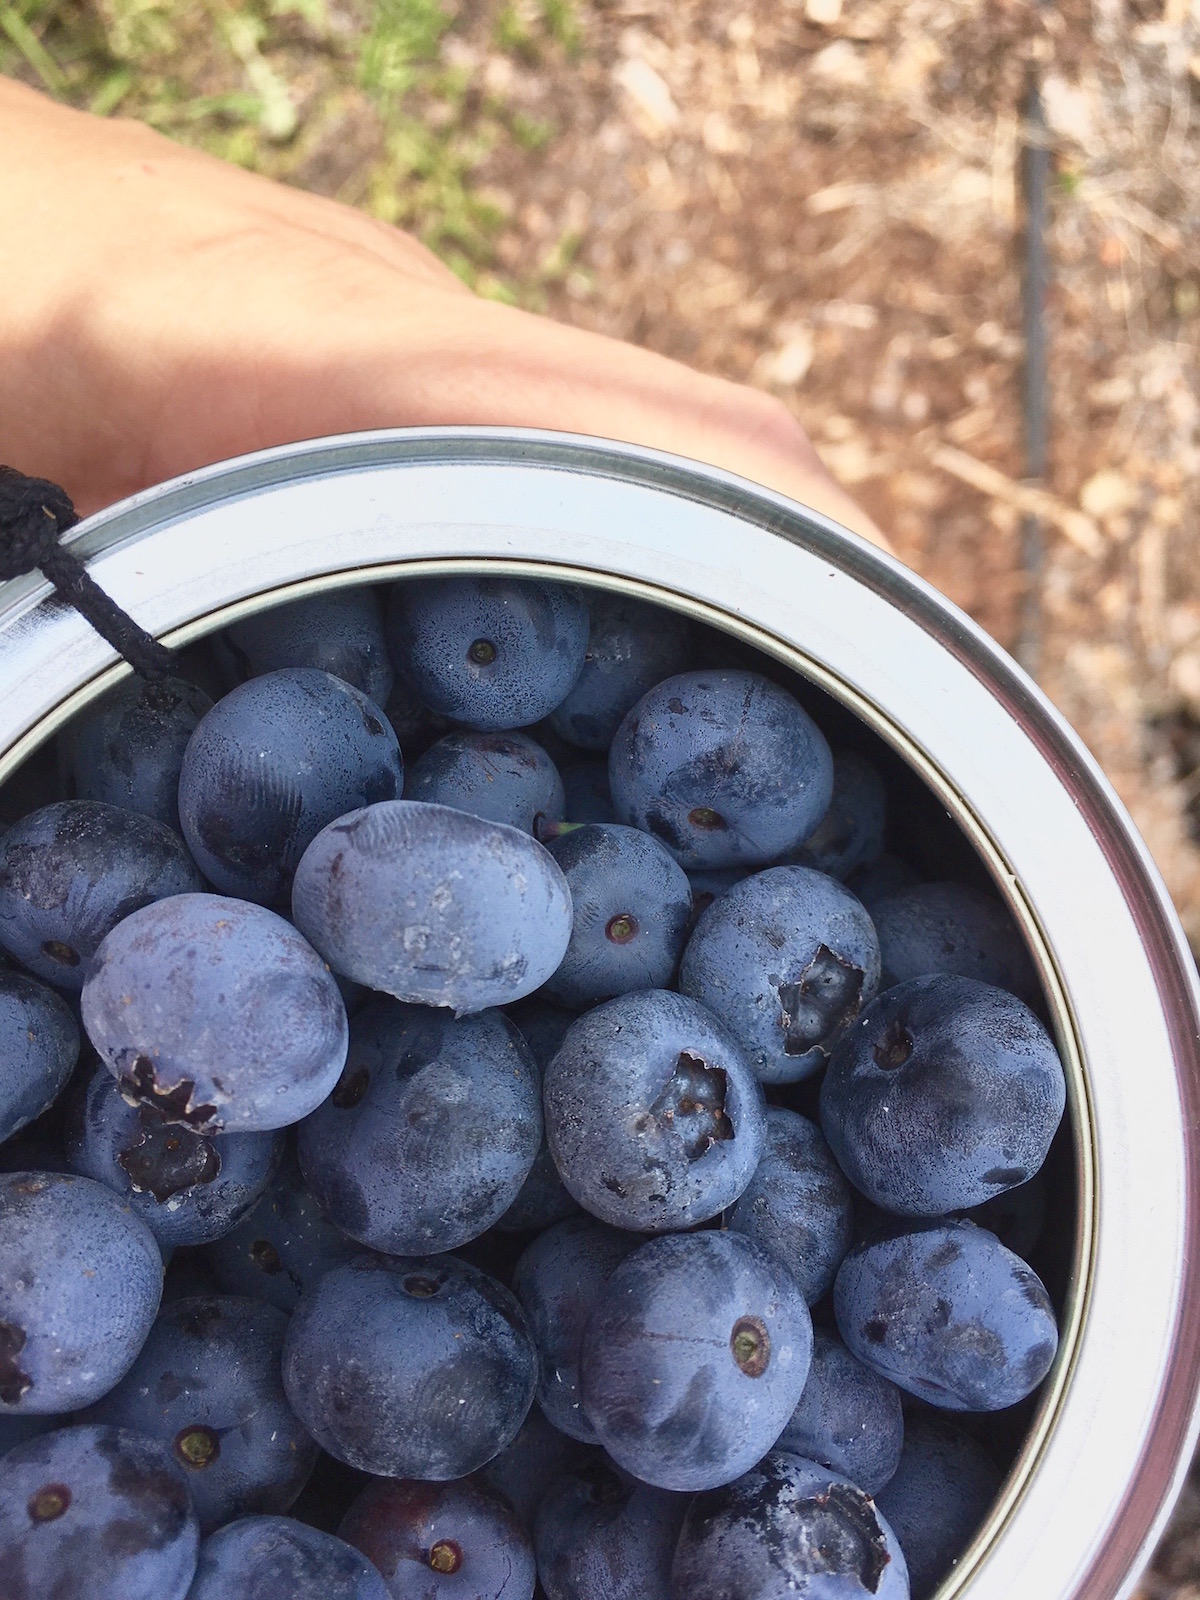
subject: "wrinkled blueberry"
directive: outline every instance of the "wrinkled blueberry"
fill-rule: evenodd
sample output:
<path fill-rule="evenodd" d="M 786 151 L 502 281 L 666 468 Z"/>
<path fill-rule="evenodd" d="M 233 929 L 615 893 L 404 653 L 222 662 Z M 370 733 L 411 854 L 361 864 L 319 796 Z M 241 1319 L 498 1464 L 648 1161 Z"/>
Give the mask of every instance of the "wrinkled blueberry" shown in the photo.
<path fill-rule="evenodd" d="M 209 894 L 193 894 L 160 901 L 126 918 L 104 941 L 83 994 L 82 1009 L 87 1034 L 132 1103 L 149 1105 L 196 1132 L 252 1132 L 286 1126 L 312 1111 L 333 1089 L 344 1065 L 348 1032 L 344 1006 L 331 972 L 305 939 L 281 917 L 257 905 Z"/>
<path fill-rule="evenodd" d="M 556 732 L 571 744 L 587 750 L 606 751 L 628 710 L 659 681 L 683 670 L 687 663 L 690 633 L 686 619 L 668 610 L 617 594 L 594 591 L 586 597 L 591 621 L 584 666 L 574 686 L 549 719 Z"/>
<path fill-rule="evenodd" d="M 184 752 L 193 731 L 213 703 L 207 692 L 179 678 L 151 682 L 134 677 L 117 686 L 98 703 L 69 724 L 62 735 L 66 769 L 79 799 L 103 802 L 150 816 L 174 829 L 179 829 L 178 786 Z"/>
<path fill-rule="evenodd" d="M 566 1220 L 538 1236 L 522 1254 L 513 1272 L 513 1288 L 526 1313 L 537 1349 L 539 1361 L 538 1402 L 548 1419 L 564 1433 L 591 1444 L 599 1440 L 582 1409 L 579 1396 L 579 1356 L 584 1327 L 617 1264 L 643 1241 L 639 1235 L 617 1230 L 584 1215 Z"/>
<path fill-rule="evenodd" d="M 666 987 L 673 977 L 689 926 L 692 898 L 687 876 L 664 847 L 644 832 L 613 824 L 592 824 L 576 828 L 547 846 L 566 877 L 571 894 L 573 917 L 571 940 L 560 965 L 543 989 L 547 997 L 578 1009 L 632 990 Z"/>
<path fill-rule="evenodd" d="M 242 1297 L 198 1296 L 176 1300 L 164 1307 L 128 1374 L 89 1412 L 89 1420 L 132 1429 L 163 1443 L 185 1474 L 203 1534 L 248 1511 L 283 1512 L 293 1505 L 316 1461 L 318 1449 L 291 1411 L 282 1387 L 281 1358 L 288 1317 L 277 1309 Z"/>
<path fill-rule="evenodd" d="M 910 1575 L 912 1600 L 927 1600 L 966 1548 L 999 1490 L 1002 1474 L 974 1439 L 941 1417 L 916 1415 L 908 1418 L 903 1449 L 895 1473 L 878 1498 L 879 1507 L 895 1531 L 905 1553 Z"/>
<path fill-rule="evenodd" d="M 586 1012 L 569 1030 L 545 1074 L 543 1096 L 548 1144 L 565 1186 L 590 1213 L 615 1226 L 650 1232 L 689 1226 L 713 1216 L 734 1202 L 749 1184 L 765 1143 L 765 1103 L 762 1090 L 735 1041 L 706 1009 L 686 997 L 659 989 L 624 995 Z"/>
<path fill-rule="evenodd" d="M 772 1446 L 799 1402 L 810 1364 L 813 1328 L 807 1306 L 788 1271 L 740 1234 L 704 1231 L 653 1239 L 625 1258 L 614 1270 L 587 1323 L 580 1351 L 580 1387 L 584 1410 L 609 1456 L 637 1478 L 661 1488 L 692 1491 L 727 1483 L 749 1469 Z"/>
<path fill-rule="evenodd" d="M 1038 1018 L 1014 995 L 971 979 L 937 976 L 911 979 L 882 993 L 854 1024 L 832 1060 L 821 1089 L 821 1121 L 835 1155 L 857 1189 L 886 1210 L 902 1215 L 937 1216 L 974 1206 L 1024 1182 L 1041 1168 L 1065 1107 L 1065 1077 L 1054 1044 Z"/>
<path fill-rule="evenodd" d="M 331 1096 L 298 1130 L 298 1155 L 306 1183 L 335 1225 L 367 1246 L 393 1254 L 432 1254 L 454 1249 L 481 1234 L 502 1216 L 520 1192 L 542 1141 L 538 1070 L 518 1029 L 498 1010 L 456 1019 L 446 1013 L 377 998 L 352 1021 L 346 1069 Z"/>
<path fill-rule="evenodd" d="M 670 1600 L 850 1600 L 910 1600 L 906 1562 L 897 1537 L 864 1489 L 815 1462 L 778 1450 L 769 1455 L 737 1481 L 695 1497 L 688 1509 L 673 1560 Z"/>
<path fill-rule="evenodd" d="M 680 969 L 680 988 L 714 1012 L 740 1041 L 759 1077 L 766 1083 L 792 1082 L 810 1076 L 824 1066 L 840 1037 L 875 993 L 879 979 L 879 954 L 874 929 L 865 908 L 837 880 L 802 866 L 781 866 L 762 871 L 731 887 L 703 913 L 686 947 Z"/>
<path fill-rule="evenodd" d="M 69 1007 L 54 991 L 16 971 L 0 969 L 0 1143 L 8 1139 L 48 1109 L 68 1081 L 79 1055 L 79 1030 Z"/>
<path fill-rule="evenodd" d="M 535 1536 L 538 1576 L 550 1600 L 668 1600 L 672 1557 L 687 1505 L 687 1497 L 625 1479 L 601 1461 L 566 1476 L 545 1496 L 537 1515 Z"/>
<path fill-rule="evenodd" d="M 329 673 L 307 668 L 272 672 L 241 685 L 225 697 L 199 722 L 185 753 L 179 784 L 180 823 L 194 858 L 210 882 L 222 893 L 273 906 L 286 900 L 295 869 L 311 840 L 332 821 L 359 807 L 399 797 L 403 784 L 403 763 L 395 735 L 382 710 L 357 689 Z"/>
<path fill-rule="evenodd" d="M 949 1410 L 990 1411 L 1013 1405 L 1039 1386 L 1054 1360 L 1058 1335 L 1053 1309 L 1042 1283 L 1030 1267 L 985 1230 L 965 1220 L 926 1224 L 854 1248 L 840 1267 L 834 1289 L 837 1326 L 853 1354 L 893 1382 L 934 1406 Z"/>
<path fill-rule="evenodd" d="M 133 912 L 158 900 L 204 888 L 202 879 L 177 833 L 149 816 L 93 801 L 58 802 L 26 816 L 0 838 L 0 942 L 36 975 L 65 989 L 80 990 L 90 973 L 96 951 L 108 932 Z"/>
<path fill-rule="evenodd" d="M 183 1475 L 161 1444 L 129 1430 L 103 1426 L 75 1426 L 49 1433 L 15 1448 L 0 1461 L 0 1590 L 7 1600 L 185 1600 L 196 1566 L 199 1537 L 197 1523 Z"/>
<path fill-rule="evenodd" d="M 340 1538 L 284 1516 L 255 1515 L 231 1522 L 208 1537 L 201 1546 L 195 1579 L 185 1600 L 390 1600 L 389 1591 L 378 1571 L 362 1554 Z"/>
<path fill-rule="evenodd" d="M 823 736 L 793 696 L 759 674 L 737 671 L 684 673 L 664 680 L 641 699 L 626 716 L 612 742 L 609 759 L 610 787 L 619 820 L 654 834 L 688 868 L 766 864 L 800 845 L 828 810 L 832 787 L 832 758 Z"/>
<path fill-rule="evenodd" d="M 881 987 L 887 988 L 915 977 L 939 974 L 971 978 L 1008 990 L 1031 1004 L 1037 1001 L 1040 991 L 1031 959 L 1007 909 L 997 899 L 977 889 L 957 883 L 919 883 L 877 901 L 871 910 L 880 943 L 882 972 Z"/>
<path fill-rule="evenodd" d="M 366 1486 L 346 1513 L 338 1533 L 372 1560 L 394 1596 L 432 1600 L 532 1600 L 536 1575 L 534 1557 L 528 1534 L 511 1508 L 477 1480 L 441 1483 L 375 1480 Z"/>
<path fill-rule="evenodd" d="M 737 1201 L 726 1223 L 731 1229 L 743 1233 L 789 1269 L 810 1307 L 827 1292 L 851 1243 L 854 1222 L 852 1193 L 819 1128 L 795 1112 L 770 1105 L 766 1111 L 767 1127 L 765 1150 L 748 1187 Z"/>
<path fill-rule="evenodd" d="M 378 706 L 385 706 L 392 689 L 394 676 L 386 645 L 379 594 L 368 586 L 358 586 L 311 596 L 274 607 L 226 627 L 224 639 L 243 665 L 246 678 L 282 669 L 311 667 L 332 674 L 357 688 Z"/>
<path fill-rule="evenodd" d="M 324 829 L 309 847 L 297 871 L 293 893 L 294 921 L 336 971 L 396 998 L 418 1004 L 450 1007 L 459 1015 L 513 1002 L 538 989 L 559 965 L 572 932 L 570 894 L 560 869 L 544 848 L 525 833 L 442 806 L 397 800 L 353 812 Z"/>
<path fill-rule="evenodd" d="M 163 1280 L 163 1261 L 152 1233 L 110 1189 L 87 1178 L 54 1173 L 19 1172 L 0 1175 L 0 1412 L 59 1413 L 74 1410 L 100 1397 L 125 1374 L 143 1344 L 157 1312 Z"/>
<path fill-rule="evenodd" d="M 798 1405 L 779 1438 L 777 1448 L 815 1461 L 843 1475 L 874 1497 L 895 1473 L 904 1439 L 904 1423 L 900 1392 L 892 1383 L 854 1357 L 839 1338 L 828 1332 L 815 1330 L 811 1369 Z"/>
<path fill-rule="evenodd" d="M 284 1384 L 294 1411 L 323 1448 L 349 1465 L 384 1476 L 444 1480 L 461 1477 L 482 1466 L 513 1440 L 533 1401 L 538 1361 L 525 1316 L 513 1294 L 485 1274 L 452 1256 L 418 1258 L 362 1258 L 331 1271 L 305 1291 L 291 1320 L 284 1351 Z"/>
<path fill-rule="evenodd" d="M 406 580 L 392 586 L 387 611 L 388 642 L 397 671 L 431 708 L 473 728 L 488 730 L 527 727 L 552 711 L 568 694 L 583 668 L 589 629 L 588 611 L 581 591 L 574 586 L 506 577 L 465 576 Z"/>
<path fill-rule="evenodd" d="M 282 1135 L 272 1132 L 203 1135 L 166 1119 L 153 1105 L 129 1105 L 105 1063 L 99 1062 L 74 1094 L 66 1128 L 66 1149 L 72 1170 L 112 1187 L 166 1246 L 201 1244 L 220 1237 L 254 1204 L 270 1179 L 281 1154 Z"/>

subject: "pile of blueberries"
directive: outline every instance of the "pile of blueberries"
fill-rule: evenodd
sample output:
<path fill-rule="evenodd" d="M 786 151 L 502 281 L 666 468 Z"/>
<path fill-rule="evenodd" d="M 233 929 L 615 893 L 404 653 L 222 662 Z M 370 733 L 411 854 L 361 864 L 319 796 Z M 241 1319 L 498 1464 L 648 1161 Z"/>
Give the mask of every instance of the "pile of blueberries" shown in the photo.
<path fill-rule="evenodd" d="M 780 664 L 673 612 L 615 594 L 511 577 L 457 576 L 343 590 L 252 617 L 181 657 L 179 680 L 120 685 L 0 790 L 0 1591 L 1 1600 L 834 1600 L 930 1595 L 984 1517 L 1057 1351 L 1055 1304 L 1029 1259 L 1064 1228 L 1050 1178 L 1064 1151 L 1065 1080 L 1025 944 L 936 804 L 862 728 Z"/>

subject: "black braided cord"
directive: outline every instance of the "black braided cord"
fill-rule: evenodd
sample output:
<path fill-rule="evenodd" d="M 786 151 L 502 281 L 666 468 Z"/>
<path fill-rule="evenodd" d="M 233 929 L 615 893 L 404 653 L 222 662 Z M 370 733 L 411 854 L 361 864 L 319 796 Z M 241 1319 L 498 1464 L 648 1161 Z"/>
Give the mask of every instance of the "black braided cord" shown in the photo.
<path fill-rule="evenodd" d="M 49 481 L 27 476 L 0 464 L 0 582 L 41 570 L 61 598 L 73 607 L 121 655 L 141 678 L 155 682 L 178 671 L 173 653 L 146 632 L 93 581 L 81 560 L 60 543 L 61 536 L 80 520 L 66 491 Z"/>

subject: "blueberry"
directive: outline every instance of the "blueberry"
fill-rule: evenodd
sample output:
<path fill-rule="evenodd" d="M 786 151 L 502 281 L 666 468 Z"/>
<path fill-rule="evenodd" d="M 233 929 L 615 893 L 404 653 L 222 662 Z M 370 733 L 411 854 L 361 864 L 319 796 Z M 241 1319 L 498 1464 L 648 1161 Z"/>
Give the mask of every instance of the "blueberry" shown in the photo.
<path fill-rule="evenodd" d="M 228 1231 L 264 1190 L 280 1158 L 282 1136 L 272 1132 L 238 1133 L 207 1136 L 167 1121 L 153 1105 L 132 1106 L 123 1098 L 117 1082 L 103 1063 L 97 1063 L 75 1093 L 67 1125 L 66 1148 L 72 1169 L 115 1190 L 164 1246 L 207 1243 Z"/>
<path fill-rule="evenodd" d="M 853 1195 L 818 1126 L 793 1111 L 769 1105 L 766 1114 L 766 1145 L 751 1182 L 733 1207 L 726 1225 L 751 1239 L 788 1268 L 811 1307 L 828 1291 L 853 1238 Z"/>
<path fill-rule="evenodd" d="M 545 1497 L 537 1514 L 535 1540 L 539 1578 L 550 1600 L 667 1600 L 673 1553 L 687 1505 L 686 1497 L 621 1478 L 612 1468 L 601 1462 L 564 1477 Z"/>
<path fill-rule="evenodd" d="M 687 876 L 663 846 L 643 832 L 613 824 L 589 824 L 572 830 L 547 846 L 565 875 L 571 894 L 573 917 L 571 939 L 561 964 L 543 990 L 548 997 L 578 1009 L 631 990 L 661 988 L 671 983 L 689 925 L 692 900 Z"/>
<path fill-rule="evenodd" d="M 110 1189 L 89 1179 L 55 1173 L 21 1172 L 0 1175 L 0 1413 L 63 1413 L 91 1403 L 110 1389 L 127 1371 L 148 1334 L 158 1308 L 163 1278 L 162 1259 L 152 1233 Z"/>
<path fill-rule="evenodd" d="M 148 815 L 176 830 L 179 826 L 178 787 L 184 752 L 194 729 L 213 703 L 205 691 L 177 677 L 151 682 L 133 677 L 120 685 L 68 726 L 61 737 L 66 768 L 79 799 L 103 802 Z"/>
<path fill-rule="evenodd" d="M 388 643 L 398 672 L 431 708 L 473 728 L 488 730 L 527 727 L 548 714 L 565 698 L 583 669 L 590 623 L 582 592 L 573 586 L 505 577 L 463 576 L 402 581 L 392 587 L 387 612 Z"/>
<path fill-rule="evenodd" d="M 329 826 L 311 843 L 296 873 L 292 904 L 296 923 L 337 972 L 411 1003 L 451 1007 L 459 1015 L 513 1002 L 538 989 L 559 965 L 571 935 L 571 897 L 561 870 L 540 844 L 520 831 L 442 806 L 399 800 L 356 811 Z"/>
<path fill-rule="evenodd" d="M 439 1483 L 375 1480 L 366 1486 L 348 1510 L 338 1532 L 370 1559 L 384 1577 L 391 1595 L 434 1600 L 532 1600 L 536 1575 L 533 1553 L 528 1534 L 511 1508 L 482 1484 L 472 1481 Z"/>
<path fill-rule="evenodd" d="M 345 1072 L 330 1098 L 298 1129 L 298 1154 L 305 1181 L 333 1223 L 356 1240 L 387 1253 L 427 1255 L 453 1249 L 477 1237 L 499 1219 L 519 1194 L 541 1145 L 542 1125 L 537 1068 L 517 1028 L 498 1010 L 456 1019 L 446 1013 L 378 998 L 353 1020 Z"/>
<path fill-rule="evenodd" d="M 854 1355 L 901 1387 L 940 1409 L 989 1412 L 1015 1404 L 1039 1386 L 1053 1362 L 1058 1336 L 1053 1309 L 1041 1281 L 1028 1265 L 998 1242 L 995 1236 L 967 1221 L 952 1220 L 920 1226 L 858 1246 L 844 1259 L 835 1284 L 835 1311 L 840 1332 Z"/>
<path fill-rule="evenodd" d="M 203 888 L 203 881 L 177 833 L 150 817 L 90 800 L 54 803 L 21 819 L 0 840 L 0 942 L 36 975 L 66 989 L 80 990 L 91 971 L 95 952 L 107 934 L 129 914 L 158 900 Z"/>
<path fill-rule="evenodd" d="M 193 894 L 160 901 L 126 918 L 105 940 L 83 994 L 83 1017 L 88 1036 L 131 1101 L 155 1107 L 168 1118 L 201 1133 L 262 1131 L 288 1125 L 314 1109 L 334 1089 L 344 1064 L 347 1045 L 346 1012 L 330 971 L 303 937 L 277 914 L 259 906 L 214 895 Z"/>
<path fill-rule="evenodd" d="M 411 768 L 405 792 L 408 799 L 445 805 L 537 835 L 541 825 L 561 821 L 565 812 L 562 780 L 552 760 L 536 742 L 520 731 L 488 732 L 465 730 L 449 733 L 428 748 Z"/>
<path fill-rule="evenodd" d="M 642 1242 L 639 1236 L 611 1228 L 588 1216 L 564 1220 L 535 1239 L 516 1262 L 512 1286 L 528 1317 L 539 1358 L 538 1402 L 548 1419 L 564 1433 L 590 1444 L 599 1440 L 581 1407 L 579 1395 L 579 1355 L 584 1326 L 618 1263 Z"/>
<path fill-rule="evenodd" d="M 810 1460 L 779 1450 L 769 1455 L 737 1481 L 695 1497 L 688 1509 L 673 1560 L 670 1600 L 812 1600 L 910 1600 L 906 1562 L 897 1537 L 865 1491 L 843 1477 Z"/>
<path fill-rule="evenodd" d="M 766 1083 L 794 1082 L 821 1070 L 843 1033 L 876 990 L 879 978 L 879 951 L 871 919 L 853 895 L 835 879 L 801 866 L 780 866 L 760 872 L 731 887 L 703 913 L 686 947 L 680 969 L 680 988 L 714 1012 L 740 1041 L 759 1077 Z"/>
<path fill-rule="evenodd" d="M 282 669 L 317 668 L 353 685 L 378 706 L 385 706 L 392 689 L 394 676 L 386 645 L 379 594 L 366 585 L 306 597 L 262 612 L 226 628 L 225 640 L 244 665 L 246 678 Z"/>
<path fill-rule="evenodd" d="M 409 686 L 401 680 L 397 680 L 386 702 L 385 711 L 399 742 L 407 762 L 418 758 L 433 742 L 452 730 L 453 724 L 451 720 L 434 711 L 416 696 Z"/>
<path fill-rule="evenodd" d="M 764 1094 L 735 1041 L 706 1009 L 686 997 L 659 989 L 624 995 L 586 1012 L 569 1030 L 545 1074 L 543 1093 L 547 1137 L 551 1153 L 568 1190 L 592 1214 L 618 1227 L 653 1232 L 688 1226 L 714 1216 L 733 1203 L 748 1185 L 765 1146 Z"/>
<path fill-rule="evenodd" d="M 896 856 L 885 853 L 873 864 L 860 867 L 849 873 L 846 879 L 847 886 L 873 915 L 878 903 L 915 886 L 920 882 L 919 875 L 909 864 Z"/>
<path fill-rule="evenodd" d="M 832 1061 L 821 1088 L 821 1121 L 839 1163 L 859 1190 L 887 1211 L 909 1216 L 937 1216 L 974 1206 L 1024 1182 L 1042 1166 L 1065 1107 L 1065 1076 L 1052 1040 L 1030 1008 L 1007 992 L 966 978 L 937 976 L 911 979 L 882 993 L 854 1024 Z"/>
<path fill-rule="evenodd" d="M 607 761 L 589 760 L 562 764 L 559 769 L 564 789 L 564 813 L 567 821 L 578 823 L 610 823 L 616 821 L 609 784 Z"/>
<path fill-rule="evenodd" d="M 899 1538 L 909 1568 L 912 1600 L 927 1600 L 970 1542 L 999 1490 L 1003 1476 L 976 1441 L 943 1418 L 919 1415 L 908 1418 L 904 1446 L 895 1474 L 878 1498 L 879 1507 Z"/>
<path fill-rule="evenodd" d="M 539 1405 L 531 1408 L 516 1437 L 479 1472 L 479 1479 L 503 1497 L 515 1510 L 523 1526 L 532 1531 L 537 1510 L 544 1496 L 563 1474 L 581 1466 L 599 1454 L 594 1449 L 564 1435 L 547 1420 Z M 4 1437 L 0 1431 L 0 1449 Z M 0 1418 L 0 1430 L 5 1419 Z"/>
<path fill-rule="evenodd" d="M 0 970 L 0 1144 L 46 1111 L 65 1086 L 78 1059 L 80 1033 L 70 1009 L 54 991 L 16 971 Z"/>
<path fill-rule="evenodd" d="M 659 605 L 651 605 L 616 594 L 593 592 L 587 597 L 591 623 L 584 666 L 573 688 L 552 714 L 550 723 L 564 740 L 585 750 L 606 751 L 621 722 L 633 705 L 659 681 L 685 668 L 689 649 L 689 630 L 687 620 Z"/>
<path fill-rule="evenodd" d="M 389 1591 L 377 1569 L 359 1552 L 340 1538 L 284 1516 L 254 1515 L 230 1523 L 208 1537 L 201 1546 L 195 1579 L 185 1600 L 389 1600 Z"/>
<path fill-rule="evenodd" d="M 305 1286 L 333 1267 L 344 1264 L 362 1251 L 325 1218 L 317 1201 L 305 1187 L 294 1154 L 288 1154 L 262 1197 L 231 1230 L 209 1246 L 205 1254 L 216 1284 L 222 1293 L 255 1297 L 289 1313 L 294 1309 Z"/>
<path fill-rule="evenodd" d="M 293 1316 L 284 1349 L 284 1384 L 294 1410 L 317 1441 L 335 1457 L 361 1470 L 387 1476 L 445 1481 L 476 1471 L 513 1440 L 533 1401 L 538 1361 L 524 1313 L 513 1295 L 486 1274 L 451 1256 L 421 1258 L 359 1258 L 350 1265 L 333 1269 L 305 1291 Z"/>
<path fill-rule="evenodd" d="M 89 1420 L 135 1430 L 163 1443 L 185 1474 L 203 1534 L 248 1511 L 283 1512 L 291 1506 L 316 1462 L 317 1448 L 290 1410 L 281 1383 L 281 1356 L 288 1320 L 284 1313 L 259 1302 L 233 1297 L 199 1296 L 176 1300 L 163 1308 L 129 1373 L 89 1412 Z"/>
<path fill-rule="evenodd" d="M 495 1225 L 501 1232 L 539 1231 L 580 1212 L 580 1207 L 562 1183 L 543 1132 L 543 1139 L 528 1175 L 516 1198 Z M 512 1007 L 508 1014 L 528 1044 L 538 1071 L 540 1105 L 542 1077 L 546 1066 L 556 1051 L 567 1029 L 576 1019 L 574 1013 L 535 996 Z"/>
<path fill-rule="evenodd" d="M 878 771 L 870 760 L 853 750 L 838 750 L 833 753 L 833 787 L 829 808 L 817 826 L 800 847 L 795 857 L 798 863 L 843 880 L 856 869 L 873 866 L 882 856 L 886 821 L 886 790 Z"/>
<path fill-rule="evenodd" d="M 686 868 L 762 865 L 797 847 L 814 829 L 828 808 L 832 790 L 832 757 L 822 734 L 792 695 L 758 674 L 739 671 L 681 673 L 658 684 L 631 709 L 614 737 L 609 756 L 610 785 L 618 819 L 656 835 Z"/>
<path fill-rule="evenodd" d="M 329 823 L 356 808 L 399 797 L 403 784 L 403 762 L 394 732 L 382 710 L 357 689 L 327 672 L 306 668 L 269 672 L 234 689 L 201 720 L 185 751 L 179 786 L 180 819 L 191 852 L 208 880 L 223 893 L 265 904 L 285 902 L 296 867 L 311 841 Z"/>
<path fill-rule="evenodd" d="M 893 1384 L 857 1359 L 835 1335 L 818 1329 L 814 1334 L 812 1363 L 801 1399 L 778 1441 L 777 1448 L 810 1459 L 845 1476 L 870 1495 L 875 1497 L 896 1471 L 904 1438 L 904 1421 L 900 1392 Z"/>
<path fill-rule="evenodd" d="M 0 1583 L 8 1600 L 185 1600 L 195 1570 L 199 1537 L 197 1523 L 183 1475 L 159 1443 L 130 1431 L 100 1425 L 63 1428 L 18 1446 L 0 1460 Z"/>
<path fill-rule="evenodd" d="M 727 1483 L 749 1469 L 773 1445 L 799 1401 L 811 1362 L 812 1326 L 807 1306 L 788 1271 L 740 1234 L 704 1231 L 652 1239 L 624 1259 L 614 1270 L 587 1323 L 581 1347 L 580 1388 L 585 1412 L 610 1457 L 639 1479 L 661 1488 L 693 1491 Z"/>
<path fill-rule="evenodd" d="M 955 883 L 917 884 L 876 902 L 872 912 L 880 944 L 883 988 L 920 976 L 940 974 L 971 978 L 1009 990 L 1026 1001 L 1036 1003 L 1040 990 L 1029 955 L 1007 909 L 995 898 L 969 886 Z"/>

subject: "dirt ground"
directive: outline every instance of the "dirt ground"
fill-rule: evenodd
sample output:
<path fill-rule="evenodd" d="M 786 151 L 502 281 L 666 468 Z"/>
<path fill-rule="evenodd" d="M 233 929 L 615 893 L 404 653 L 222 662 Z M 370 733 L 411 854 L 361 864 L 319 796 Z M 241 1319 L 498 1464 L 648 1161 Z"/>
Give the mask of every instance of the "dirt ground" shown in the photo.
<path fill-rule="evenodd" d="M 1146 836 L 1192 937 L 1200 947 L 1200 584 L 1196 486 L 1200 461 L 1200 0 L 696 0 L 265 0 L 257 7 L 126 0 L 0 2 L 0 67 L 94 110 L 141 115 L 173 135 L 417 230 L 478 290 L 653 348 L 700 368 L 773 389 L 795 410 L 834 471 L 891 535 L 904 558 L 1011 647 L 1024 588 L 1018 525 L 1026 507 L 1020 397 L 1021 105 L 1030 61 L 1040 64 L 1053 153 L 1050 466 L 1039 507 L 1046 525 L 1039 678 L 1100 760 Z M 1190 1494 L 1144 1591 L 1147 1600 L 1200 1600 L 1200 1495 Z"/>

